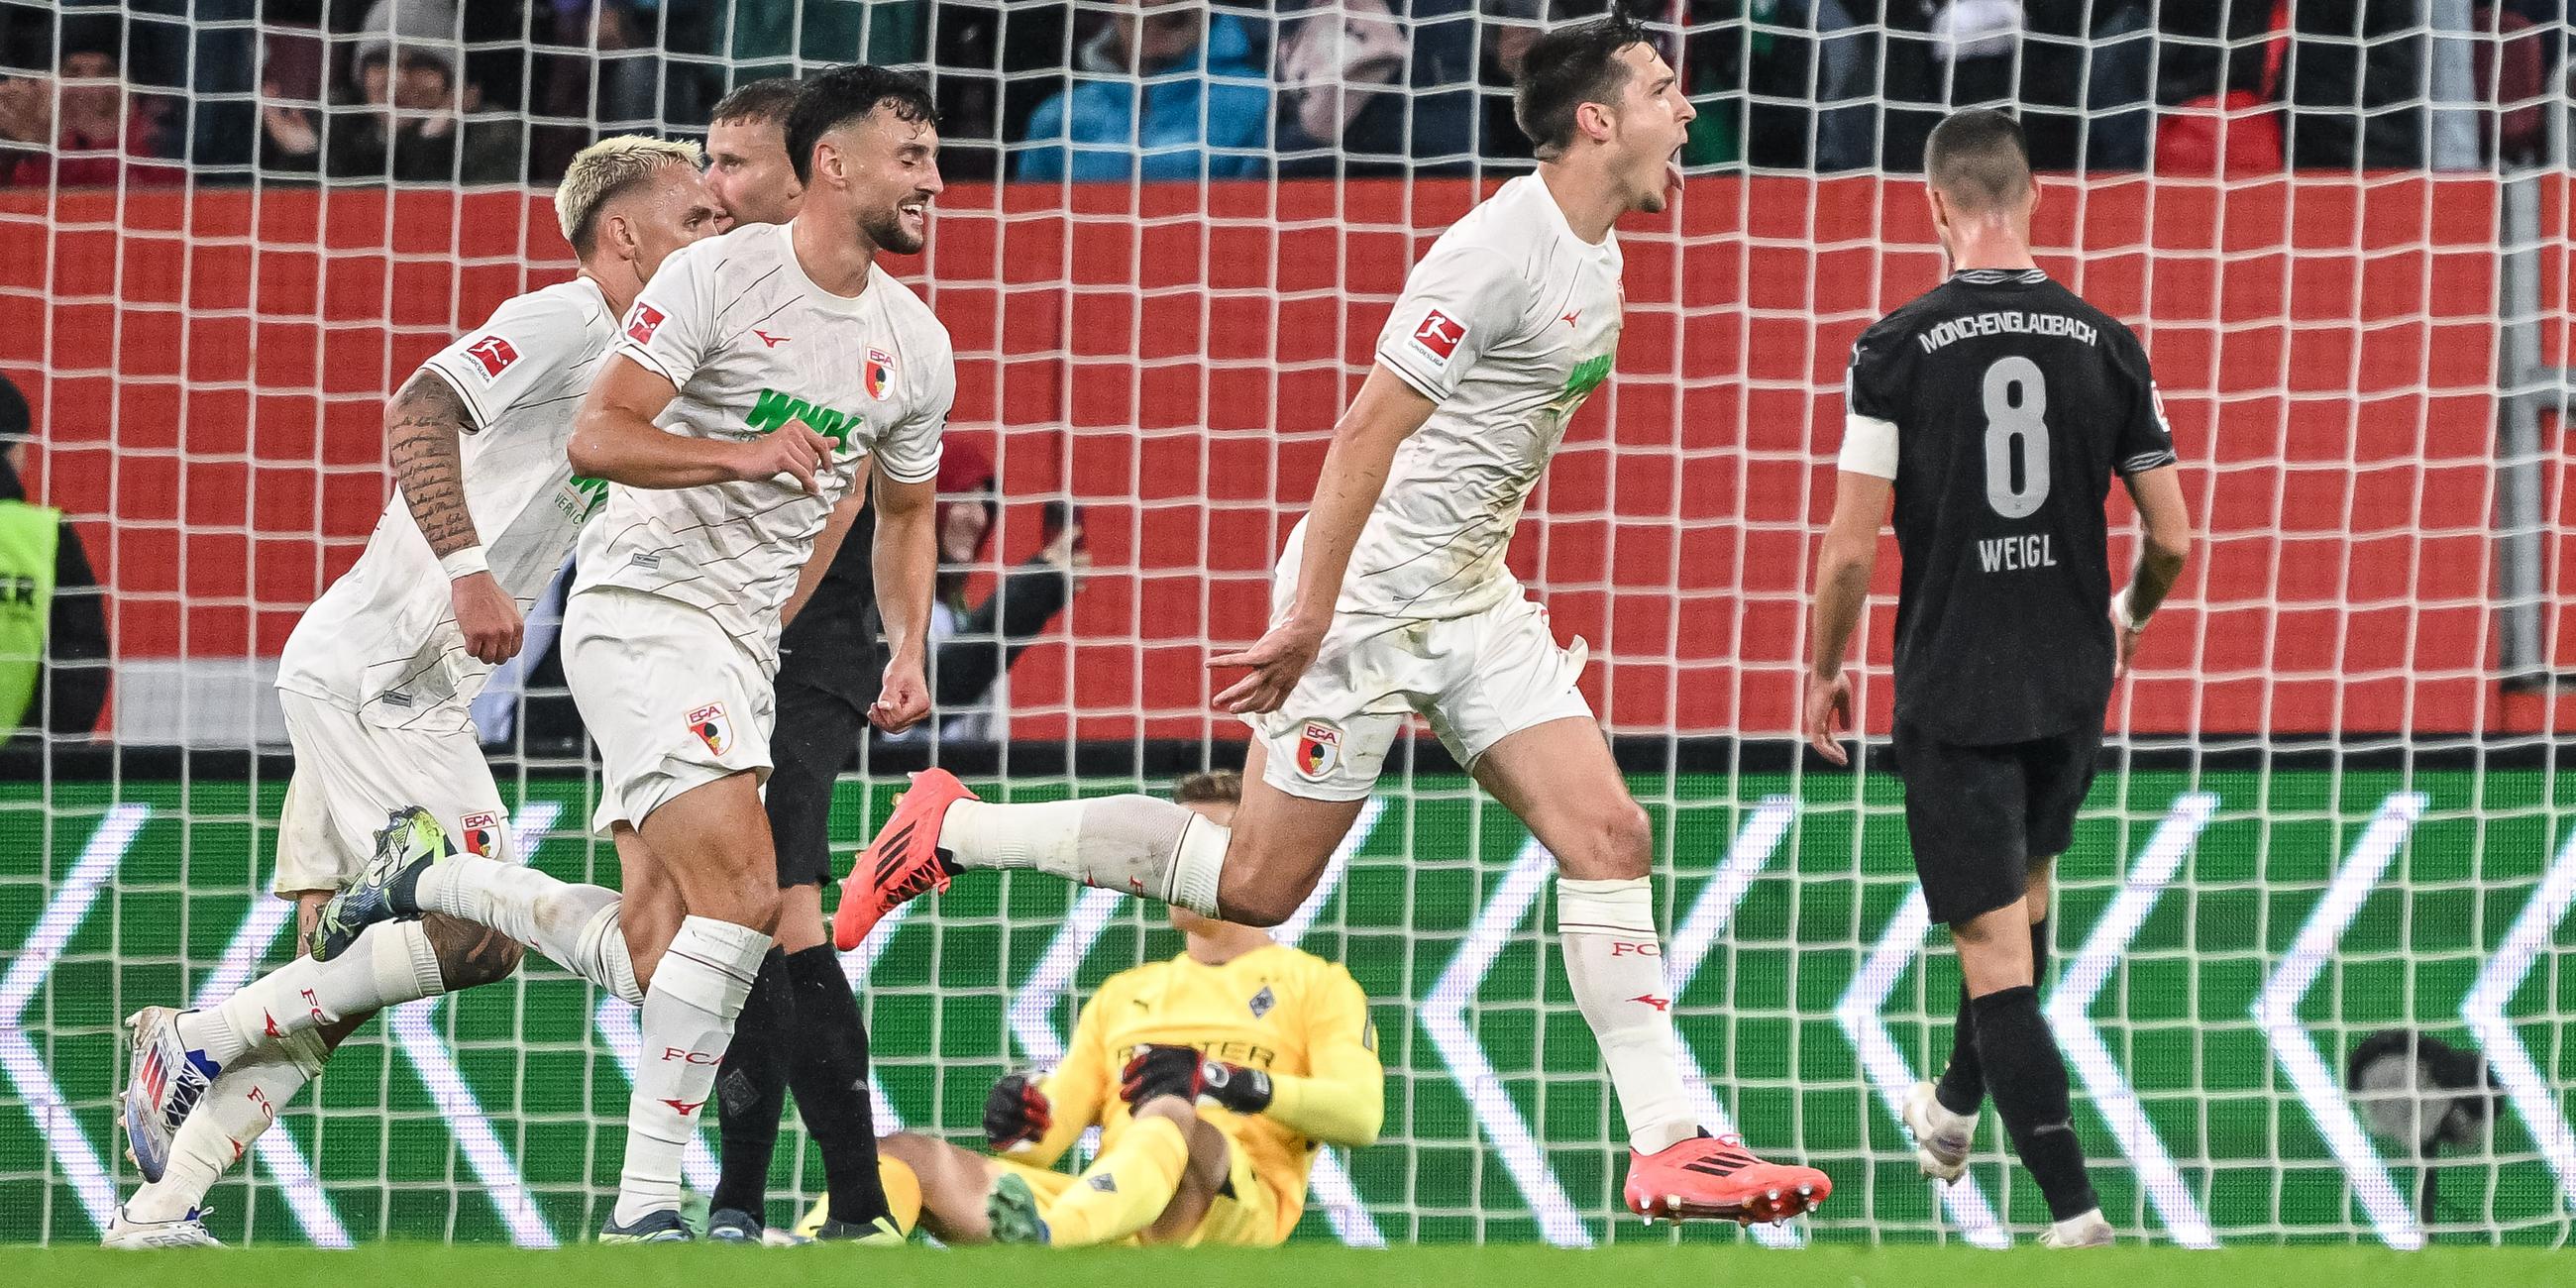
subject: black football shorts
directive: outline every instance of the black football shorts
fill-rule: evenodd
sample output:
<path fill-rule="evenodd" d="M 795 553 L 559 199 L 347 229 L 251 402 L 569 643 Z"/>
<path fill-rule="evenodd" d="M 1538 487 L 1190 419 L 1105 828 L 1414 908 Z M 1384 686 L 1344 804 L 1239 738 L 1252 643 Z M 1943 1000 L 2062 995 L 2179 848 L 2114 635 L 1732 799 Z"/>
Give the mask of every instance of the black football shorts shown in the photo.
<path fill-rule="evenodd" d="M 776 694 L 776 725 L 771 738 L 772 769 L 765 788 L 765 804 L 776 852 L 779 888 L 810 884 L 826 885 L 835 879 L 827 836 L 834 786 L 843 768 L 851 763 L 867 727 L 862 710 L 841 694 L 794 681 L 782 670 Z"/>
<path fill-rule="evenodd" d="M 1932 921 L 1946 925 L 1962 921 L 2024 899 L 2032 865 L 2058 856 L 2071 844 L 2074 822 L 2092 782 L 2104 732 L 2099 722 L 2033 741 L 1992 746 L 1966 746 L 1939 742 L 1901 720 L 1892 732 L 1896 769 L 1905 786 L 1905 814 L 1914 860 Z"/>

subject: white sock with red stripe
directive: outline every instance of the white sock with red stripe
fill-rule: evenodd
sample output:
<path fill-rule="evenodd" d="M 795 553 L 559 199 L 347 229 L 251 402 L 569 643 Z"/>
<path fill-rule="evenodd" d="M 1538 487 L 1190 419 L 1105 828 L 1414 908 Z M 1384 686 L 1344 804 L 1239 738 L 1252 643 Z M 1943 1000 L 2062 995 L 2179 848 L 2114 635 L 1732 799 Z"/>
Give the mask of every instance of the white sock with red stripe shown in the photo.
<path fill-rule="evenodd" d="M 1174 802 L 1135 793 L 1038 804 L 997 804 L 959 799 L 945 811 L 938 842 L 959 869 L 1030 869 L 1179 906 L 1205 916 L 1216 916 L 1219 875 L 1231 831 Z"/>
<path fill-rule="evenodd" d="M 445 991 L 436 953 L 419 923 L 395 921 L 368 927 L 347 952 L 325 963 L 304 955 L 256 980 L 211 1009 L 190 1014 L 179 1021 L 180 1037 L 191 1049 L 201 1049 L 219 1065 L 226 1065 L 261 1043 L 314 1029 L 349 1016 L 369 1014 L 393 1005 L 439 995 Z"/>
<path fill-rule="evenodd" d="M 680 1204 L 680 1163 L 685 1146 L 698 1129 L 733 1028 L 771 939 L 768 935 L 741 925 L 693 915 L 686 917 L 656 969 L 641 1008 L 642 1039 L 630 1101 L 627 1137 L 614 1220 L 626 1226 L 657 1210 L 676 1210 Z"/>
<path fill-rule="evenodd" d="M 1670 1014 L 1672 994 L 1664 970 L 1648 879 L 1580 880 L 1560 877 L 1557 883 L 1560 945 L 1572 993 L 1593 1032 L 1614 1085 L 1633 1149 L 1648 1155 L 1698 1135 L 1699 1126 L 1679 1071 L 1678 1045 Z"/>
<path fill-rule="evenodd" d="M 161 1181 L 145 1183 L 124 1205 L 127 1219 L 139 1222 L 176 1221 L 201 1207 L 206 1194 L 225 1171 L 241 1159 L 252 1143 L 273 1124 L 277 1113 L 320 1071 L 328 1056 L 319 1034 L 308 1030 L 256 1047 L 225 1067 L 175 1135 Z"/>

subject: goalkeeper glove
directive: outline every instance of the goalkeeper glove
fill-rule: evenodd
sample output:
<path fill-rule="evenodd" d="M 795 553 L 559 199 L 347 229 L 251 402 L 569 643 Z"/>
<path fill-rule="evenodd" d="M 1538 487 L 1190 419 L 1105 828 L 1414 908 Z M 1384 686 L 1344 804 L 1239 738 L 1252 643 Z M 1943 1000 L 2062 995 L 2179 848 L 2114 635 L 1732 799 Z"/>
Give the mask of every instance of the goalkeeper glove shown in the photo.
<path fill-rule="evenodd" d="M 999 1079 L 988 1096 L 984 1117 L 984 1128 L 990 1145 L 997 1153 L 1024 1150 L 1036 1144 L 1052 1127 L 1051 1101 L 1027 1074 L 1014 1073 Z"/>
<path fill-rule="evenodd" d="M 1195 1104 L 1204 1101 L 1243 1115 L 1262 1113 L 1272 1102 L 1274 1092 L 1270 1076 L 1263 1071 L 1204 1057 L 1191 1047 L 1157 1045 L 1144 1047 L 1127 1063 L 1122 1074 L 1121 1097 L 1132 1106 L 1159 1095 L 1179 1095 Z"/>

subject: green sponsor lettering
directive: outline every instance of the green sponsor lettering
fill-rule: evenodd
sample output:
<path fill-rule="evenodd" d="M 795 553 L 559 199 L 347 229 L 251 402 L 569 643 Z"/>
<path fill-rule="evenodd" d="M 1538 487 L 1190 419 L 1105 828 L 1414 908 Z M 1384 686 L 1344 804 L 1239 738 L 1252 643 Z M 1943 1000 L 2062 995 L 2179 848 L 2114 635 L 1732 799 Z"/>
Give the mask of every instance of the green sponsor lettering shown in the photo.
<path fill-rule="evenodd" d="M 758 432 L 771 432 L 781 427 L 796 414 L 793 408 L 802 407 L 801 403 L 778 391 L 764 388 L 759 393 L 754 407 L 747 417 L 748 426 Z"/>
<path fill-rule="evenodd" d="M 1580 398 L 1587 395 L 1607 378 L 1613 362 L 1612 355 L 1604 354 L 1588 358 L 1579 363 L 1569 375 L 1563 388 L 1565 394 Z"/>
<path fill-rule="evenodd" d="M 556 505 L 561 513 L 578 525 L 587 522 L 605 503 L 609 485 L 607 480 L 583 476 L 576 474 L 570 476 L 557 494 Z"/>
<path fill-rule="evenodd" d="M 818 407 L 808 401 L 765 387 L 758 393 L 754 406 L 746 417 L 746 424 L 752 431 L 763 433 L 773 432 L 792 420 L 801 420 L 817 433 L 834 442 L 836 446 L 846 447 L 851 433 L 864 426 L 864 420 L 859 414 Z"/>

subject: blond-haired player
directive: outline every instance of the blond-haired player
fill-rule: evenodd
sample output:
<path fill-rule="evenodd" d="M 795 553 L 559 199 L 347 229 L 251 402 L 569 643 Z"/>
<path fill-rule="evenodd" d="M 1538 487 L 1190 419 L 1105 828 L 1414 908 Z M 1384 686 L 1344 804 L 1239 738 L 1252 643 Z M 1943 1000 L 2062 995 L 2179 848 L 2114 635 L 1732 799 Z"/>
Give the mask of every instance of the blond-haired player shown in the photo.
<path fill-rule="evenodd" d="M 988 1100 L 984 1126 L 993 1154 L 973 1153 L 929 1136 L 905 1132 L 878 1142 L 896 1220 L 952 1242 L 1018 1242 L 1072 1246 L 1124 1242 L 1269 1246 L 1285 1240 L 1302 1214 L 1313 1159 L 1321 1145 L 1364 1146 L 1375 1142 L 1383 1119 L 1383 1073 L 1366 997 L 1347 969 L 1271 939 L 1263 929 L 1203 917 L 1175 907 L 1170 916 L 1187 940 L 1184 954 L 1113 975 L 1082 1009 L 1064 1060 L 1040 1080 L 1014 1074 L 999 1081 Z M 1221 825 L 1232 818 L 1241 796 L 1241 778 L 1229 772 L 1185 777 L 1174 789 L 1175 802 Z M 1100 1152 L 1079 1174 L 1051 1167 L 1086 1129 L 1102 1128 Z"/>
<path fill-rule="evenodd" d="M 408 845 L 423 831 L 443 832 L 472 853 L 512 858 L 503 806 L 468 713 L 491 668 L 519 651 L 524 613 L 568 552 L 604 489 L 571 473 L 566 450 L 582 391 L 620 334 L 618 320 L 668 255 L 717 230 L 720 214 L 701 183 L 695 144 L 619 135 L 578 153 L 556 193 L 558 225 L 580 263 L 574 279 L 516 297 L 422 365 L 389 403 L 384 423 L 397 490 L 361 558 L 309 608 L 283 649 L 277 686 L 297 764 L 281 816 L 275 893 L 298 902 L 300 942 L 310 937 L 323 904 L 384 844 Z M 118 1213 L 104 1237 L 112 1247 L 212 1244 L 197 1214 L 202 1195 L 364 1019 L 381 1007 L 504 978 L 519 962 L 518 946 L 478 926 L 432 918 L 374 928 L 332 962 L 302 957 L 203 1012 L 151 1006 L 134 1016 L 134 1062 L 123 1113 L 135 1160 L 149 1182 Z"/>

